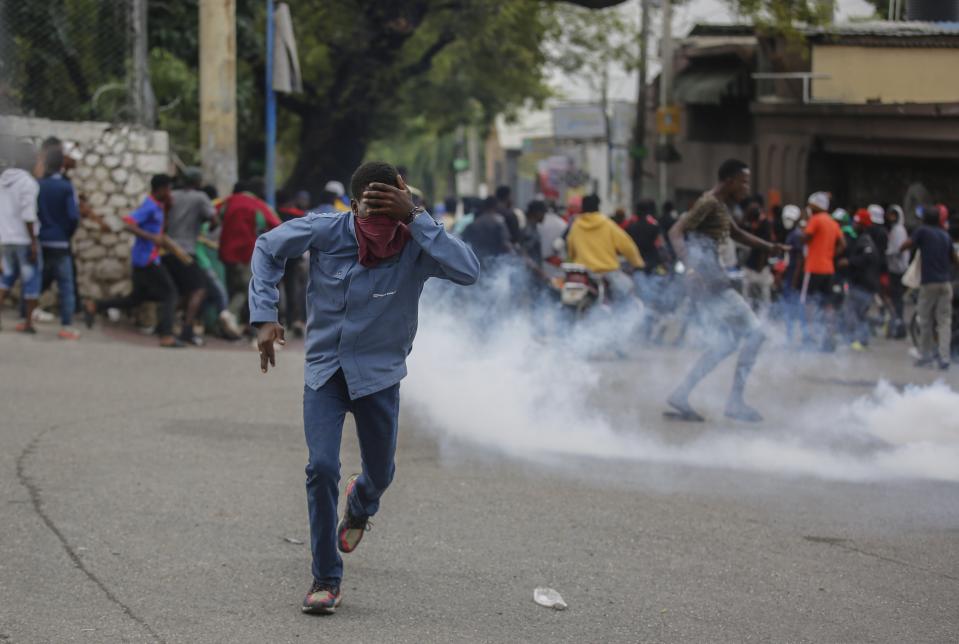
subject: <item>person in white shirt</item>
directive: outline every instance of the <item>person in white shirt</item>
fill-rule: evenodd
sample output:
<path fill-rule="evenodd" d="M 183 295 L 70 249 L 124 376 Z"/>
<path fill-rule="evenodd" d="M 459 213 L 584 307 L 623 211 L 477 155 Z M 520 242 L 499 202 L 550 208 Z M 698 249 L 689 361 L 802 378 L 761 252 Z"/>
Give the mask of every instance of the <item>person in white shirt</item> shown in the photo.
<path fill-rule="evenodd" d="M 890 295 L 894 316 L 888 330 L 889 337 L 898 338 L 904 338 L 906 334 L 903 318 L 904 298 L 904 287 L 902 283 L 902 278 L 909 265 L 909 251 L 902 251 L 902 247 L 909 237 L 903 221 L 904 217 L 902 207 L 894 204 L 885 210 L 885 223 L 889 231 L 888 243 L 886 251 L 886 258 L 890 280 Z"/>
<path fill-rule="evenodd" d="M 541 249 L 541 254 L 544 264 L 543 268 L 549 278 L 562 276 L 563 272 L 560 266 L 561 252 L 556 249 L 556 241 L 562 238 L 568 227 L 566 221 L 548 207 L 538 227 Z"/>
<path fill-rule="evenodd" d="M 21 296 L 25 302 L 26 319 L 16 325 L 17 332 L 35 333 L 32 317 L 40 293 L 42 281 L 42 261 L 37 237 L 38 223 L 37 210 L 38 184 L 30 172 L 35 160 L 35 151 L 32 145 L 25 143 L 18 143 L 14 152 L 15 166 L 5 169 L 0 175 L 0 255 L 2 259 L 2 277 L 0 281 L 0 311 L 8 294 L 19 279 L 21 286 Z"/>

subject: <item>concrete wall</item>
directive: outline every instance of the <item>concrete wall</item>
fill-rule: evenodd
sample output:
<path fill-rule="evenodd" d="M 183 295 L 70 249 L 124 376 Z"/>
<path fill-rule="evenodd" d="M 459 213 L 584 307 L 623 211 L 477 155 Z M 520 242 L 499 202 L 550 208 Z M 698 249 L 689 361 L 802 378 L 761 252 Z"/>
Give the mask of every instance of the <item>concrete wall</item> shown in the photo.
<path fill-rule="evenodd" d="M 5 136 L 31 140 L 38 144 L 47 137 L 54 136 L 63 140 L 67 154 L 76 161 L 76 166 L 69 174 L 78 195 L 83 195 L 108 226 L 109 231 L 104 231 L 92 221 L 83 220 L 73 240 L 78 276 L 80 297 L 97 297 L 128 293 L 131 287 L 129 254 L 133 239 L 124 229 L 122 218 L 138 206 L 149 191 L 149 182 L 153 174 L 170 172 L 169 140 L 166 132 L 145 130 L 137 127 L 97 122 L 65 122 L 23 117 L 0 116 L 0 132 Z"/>
<path fill-rule="evenodd" d="M 959 102 L 959 49 L 943 48 L 896 48 L 813 45 L 812 50 L 812 72 L 830 74 L 831 79 L 813 80 L 812 96 L 816 100 L 849 103 L 865 103 L 877 99 L 885 103 L 916 103 Z"/>

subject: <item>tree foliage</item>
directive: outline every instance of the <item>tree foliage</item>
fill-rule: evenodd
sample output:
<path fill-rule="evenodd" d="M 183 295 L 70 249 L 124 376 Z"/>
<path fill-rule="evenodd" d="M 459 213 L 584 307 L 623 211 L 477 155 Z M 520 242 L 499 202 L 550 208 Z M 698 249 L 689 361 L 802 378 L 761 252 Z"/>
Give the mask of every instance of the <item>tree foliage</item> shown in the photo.
<path fill-rule="evenodd" d="M 397 145 L 407 138 L 417 137 L 422 141 L 444 141 L 448 149 L 450 132 L 462 124 L 488 124 L 497 113 L 508 113 L 527 102 L 540 103 L 551 94 L 545 79 L 546 65 L 563 59 L 547 46 L 574 16 L 576 25 L 586 25 L 586 9 L 574 15 L 570 4 L 600 7 L 618 4 L 622 1 L 558 3 L 535 0 L 408 0 L 294 0 L 290 2 L 304 77 L 304 93 L 278 96 L 280 165 L 286 167 L 288 187 L 316 189 L 331 178 L 344 180 L 365 155 L 370 144 L 381 139 L 410 151 L 411 145 Z M 260 82 L 265 65 L 262 2 L 238 1 L 238 34 L 241 153 L 244 173 L 261 172 L 262 144 L 262 90 Z M 196 59 L 196 0 L 151 2 L 151 45 L 189 61 Z M 187 124 L 192 117 L 184 101 L 174 106 L 171 84 L 156 89 L 159 104 L 171 106 L 161 117 L 172 128 L 176 122 Z M 589 43 L 570 39 L 568 66 L 584 66 Z M 154 77 L 174 78 L 170 70 L 152 69 Z M 411 152 L 416 157 L 438 159 L 444 156 Z M 155 50 L 153 60 L 160 66 L 166 58 Z"/>
<path fill-rule="evenodd" d="M 739 12 L 753 21 L 758 28 L 785 34 L 795 34 L 798 26 L 803 25 L 819 25 L 831 21 L 832 2 L 828 0 L 731 0 Z"/>
<path fill-rule="evenodd" d="M 315 189 L 331 178 L 345 180 L 375 140 L 396 141 L 415 136 L 425 141 L 445 141 L 460 124 L 488 124 L 494 116 L 528 103 L 539 104 L 551 94 L 544 73 L 549 63 L 595 72 L 592 44 L 613 55 L 616 51 L 604 43 L 608 29 L 587 30 L 589 10 L 621 4 L 622 0 L 390 0 L 289 0 L 305 79 L 303 94 L 279 97 L 280 165 L 288 170 L 288 186 Z M 42 106 L 45 116 L 67 119 L 121 120 L 128 118 L 126 85 L 130 67 L 127 4 L 124 0 L 26 0 L 4 3 L 3 19 L 13 37 L 14 56 L 3 55 L 2 70 L 18 77 L 13 98 L 27 113 Z M 171 132 L 174 149 L 185 163 L 198 163 L 198 0 L 151 0 L 148 4 L 150 71 L 158 108 L 159 126 Z M 264 3 L 260 0 L 237 0 L 238 114 L 242 175 L 262 172 L 263 142 Z M 563 55 L 547 45 L 567 34 Z M 598 24 L 603 24 L 603 12 L 596 12 Z M 49 110 L 56 101 L 63 109 Z"/>
<path fill-rule="evenodd" d="M 3 49 L 0 53 L 3 91 L 17 111 L 58 119 L 70 120 L 123 118 L 126 105 L 127 51 L 127 8 L 125 3 L 96 0 L 62 0 L 58 2 L 40 0 L 5 1 L 0 9 L 0 29 L 3 33 Z"/>

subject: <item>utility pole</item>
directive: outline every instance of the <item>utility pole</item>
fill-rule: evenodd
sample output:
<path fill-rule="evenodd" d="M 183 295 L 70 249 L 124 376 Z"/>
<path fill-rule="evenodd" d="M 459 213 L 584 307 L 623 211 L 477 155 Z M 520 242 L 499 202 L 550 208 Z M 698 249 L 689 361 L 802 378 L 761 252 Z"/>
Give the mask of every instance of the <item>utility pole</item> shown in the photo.
<path fill-rule="evenodd" d="M 133 102 L 134 121 L 141 126 L 151 128 L 155 126 L 156 116 L 155 102 L 149 81 L 148 62 L 148 29 L 146 0 L 131 0 L 130 7 L 130 29 L 133 41 L 132 52 L 132 66 L 130 95 Z"/>
<path fill-rule="evenodd" d="M 213 184 L 221 195 L 229 195 L 238 178 L 237 149 L 236 69 L 236 19 L 235 0 L 199 0 L 200 127 L 202 164 L 204 177 Z"/>
<path fill-rule="evenodd" d="M 469 162 L 471 186 L 470 187 L 471 196 L 479 196 L 480 176 L 480 148 L 479 135 L 477 126 L 470 124 L 467 129 L 467 151 Z"/>
<path fill-rule="evenodd" d="M 641 0 L 641 13 L 640 44 L 638 90 L 635 122 L 634 127 L 632 153 L 633 160 L 632 185 L 632 204 L 636 203 L 642 194 L 644 162 L 648 153 L 646 144 L 647 92 L 648 48 L 650 0 Z"/>
<path fill-rule="evenodd" d="M 665 109 L 671 104 L 673 50 L 671 29 L 672 13 L 671 0 L 663 0 L 661 52 L 660 94 L 659 98 L 660 108 Z M 661 204 L 668 199 L 668 164 L 662 157 L 658 167 L 659 191 L 658 196 Z M 668 143 L 668 134 L 660 133 L 659 140 L 662 156 Z"/>
<path fill-rule="evenodd" d="M 609 91 L 609 67 L 608 62 L 604 60 L 601 78 L 601 107 L 604 119 L 605 145 L 605 163 L 606 167 L 605 180 L 605 193 L 601 198 L 607 203 L 614 201 L 616 206 L 622 200 L 620 195 L 615 195 L 619 199 L 614 198 L 612 193 L 613 181 L 611 124 L 610 120 L 608 95 Z"/>
<path fill-rule="evenodd" d="M 276 149 L 276 97 L 273 86 L 275 31 L 274 0 L 266 0 L 266 49 L 265 56 L 266 66 L 264 96 L 265 94 L 265 181 L 266 201 L 271 207 L 275 207 Z"/>

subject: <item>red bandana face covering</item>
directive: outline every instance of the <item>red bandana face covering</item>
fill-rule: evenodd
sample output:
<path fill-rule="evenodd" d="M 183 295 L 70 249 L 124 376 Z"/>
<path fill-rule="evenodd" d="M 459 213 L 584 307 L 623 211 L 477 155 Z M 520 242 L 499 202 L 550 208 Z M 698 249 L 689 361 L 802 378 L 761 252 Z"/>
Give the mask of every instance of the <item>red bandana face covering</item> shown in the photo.
<path fill-rule="evenodd" d="M 378 215 L 363 217 L 354 217 L 356 235 L 359 247 L 359 262 L 366 267 L 373 267 L 385 260 L 397 255 L 402 251 L 410 237 L 409 229 L 403 224 L 385 216 Z"/>

